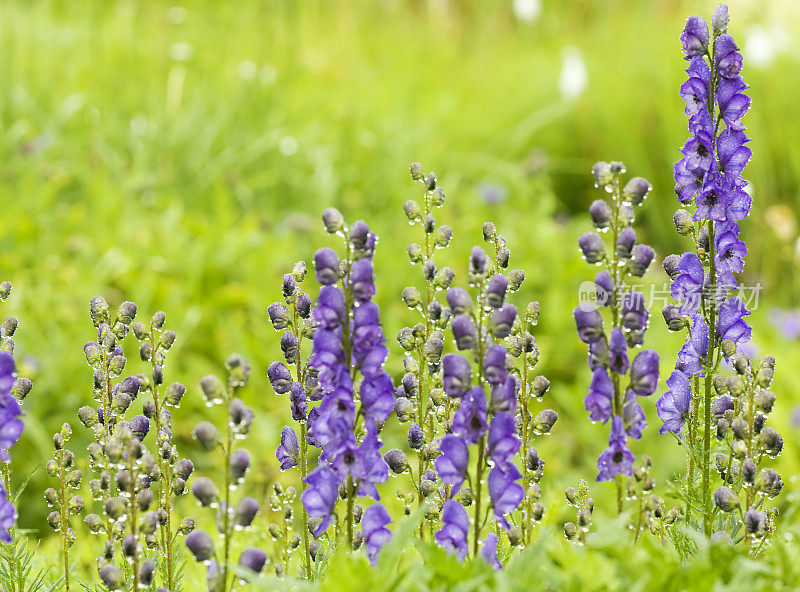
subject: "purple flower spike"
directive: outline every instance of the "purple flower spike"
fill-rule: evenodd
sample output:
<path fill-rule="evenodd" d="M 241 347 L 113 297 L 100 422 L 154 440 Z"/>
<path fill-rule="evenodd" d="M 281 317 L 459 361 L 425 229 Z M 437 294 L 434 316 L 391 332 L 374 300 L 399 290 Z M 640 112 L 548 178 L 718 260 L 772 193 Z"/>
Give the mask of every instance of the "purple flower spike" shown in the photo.
<path fill-rule="evenodd" d="M 454 553 L 462 562 L 467 555 L 468 549 L 467 537 L 469 529 L 469 519 L 465 508 L 458 501 L 450 500 L 444 503 L 442 514 L 442 520 L 443 524 L 442 528 L 435 533 L 435 538 L 438 544 L 447 550 Z"/>
<path fill-rule="evenodd" d="M 600 456 L 598 460 L 598 466 L 599 472 L 597 477 L 597 481 L 609 481 L 614 479 L 618 475 L 632 476 L 632 464 L 634 460 L 634 455 L 627 449 L 626 436 L 623 420 L 620 416 L 614 416 L 612 422 L 612 427 L 609 439 L 609 446 Z"/>
<path fill-rule="evenodd" d="M 525 496 L 525 489 L 517 482 L 522 476 L 514 463 L 507 462 L 494 466 L 490 471 L 487 481 L 487 485 L 492 504 L 493 512 L 496 520 L 504 529 L 509 529 L 510 525 L 504 515 L 515 511 Z"/>
<path fill-rule="evenodd" d="M 439 477 L 443 482 L 452 486 L 451 497 L 453 497 L 460 489 L 467 473 L 469 454 L 467 444 L 462 438 L 452 434 L 448 434 L 442 440 L 440 447 L 441 454 L 437 457 L 434 464 Z"/>
<path fill-rule="evenodd" d="M 630 365 L 627 353 L 627 344 L 622 330 L 618 327 L 613 327 L 611 334 L 609 352 L 609 366 L 611 370 L 623 376 L 628 370 Z"/>
<path fill-rule="evenodd" d="M 477 443 L 480 438 L 485 434 L 488 427 L 487 422 L 487 401 L 483 388 L 478 386 L 469 391 L 461 401 L 461 405 L 454 415 L 452 423 L 452 429 L 454 433 L 463 437 L 470 443 Z"/>
<path fill-rule="evenodd" d="M 465 357 L 459 354 L 451 354 L 444 355 L 443 362 L 443 383 L 444 389 L 447 395 L 453 398 L 460 398 L 464 396 L 471 387 L 472 375 L 472 371 L 471 366 Z"/>
<path fill-rule="evenodd" d="M 281 442 L 276 451 L 276 456 L 280 464 L 282 471 L 298 465 L 299 458 L 299 443 L 298 436 L 290 426 L 284 426 L 281 433 Z"/>
<path fill-rule="evenodd" d="M 631 388 L 636 395 L 641 396 L 648 396 L 653 394 L 657 388 L 659 372 L 659 357 L 657 352 L 653 350 L 644 350 L 639 353 L 634 360 L 631 367 Z"/>
<path fill-rule="evenodd" d="M 496 569 L 502 569 L 502 565 L 498 559 L 497 550 L 498 539 L 496 534 L 490 532 L 482 543 L 480 551 L 481 557 L 491 566 Z"/>
<path fill-rule="evenodd" d="M 665 423 L 659 430 L 660 435 L 669 432 L 679 433 L 686 420 L 691 402 L 691 388 L 689 380 L 682 372 L 675 370 L 666 381 L 669 390 L 656 401 L 656 407 L 659 418 Z"/>
<path fill-rule="evenodd" d="M 391 538 L 391 532 L 385 527 L 392 522 L 392 521 L 385 507 L 381 504 L 375 504 L 366 509 L 362 518 L 362 532 L 367 556 L 374 568 L 377 562 L 377 556 L 380 550 Z"/>
<path fill-rule="evenodd" d="M 588 393 L 584 400 L 586 410 L 590 412 L 590 419 L 593 421 L 600 421 L 604 423 L 611 417 L 613 396 L 613 384 L 606 370 L 602 368 L 598 368 L 594 370 Z"/>
<path fill-rule="evenodd" d="M 301 497 L 303 505 L 310 516 L 324 518 L 312 535 L 317 537 L 325 531 L 330 526 L 338 495 L 338 479 L 334 471 L 326 464 L 321 464 L 304 480 L 310 487 L 303 492 Z"/>

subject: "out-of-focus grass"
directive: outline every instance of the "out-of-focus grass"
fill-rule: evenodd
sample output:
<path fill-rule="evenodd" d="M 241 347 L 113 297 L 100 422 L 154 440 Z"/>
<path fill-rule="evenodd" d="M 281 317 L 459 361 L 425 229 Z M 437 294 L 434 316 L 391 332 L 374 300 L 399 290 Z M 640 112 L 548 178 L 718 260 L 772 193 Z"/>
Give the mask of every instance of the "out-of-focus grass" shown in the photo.
<path fill-rule="evenodd" d="M 687 13 L 712 11 L 713 2 L 546 1 L 535 23 L 517 21 L 508 1 L 193 2 L 184 9 L 157 2 L 90 2 L 4 2 L 0 8 L 0 170 L 3 198 L 0 269 L 16 286 L 6 310 L 19 316 L 18 357 L 36 385 L 26 404 L 27 432 L 15 451 L 15 470 L 26 473 L 49 449 L 49 433 L 90 400 L 90 375 L 80 348 L 91 336 L 87 301 L 98 292 L 113 302 L 134 299 L 144 316 L 162 308 L 180 337 L 166 372 L 191 388 L 175 419 L 181 446 L 197 455 L 187 433 L 206 412 L 195 387 L 199 376 L 218 370 L 227 353 L 238 350 L 253 362 L 253 379 L 245 399 L 259 411 L 251 449 L 272 450 L 287 404 L 272 394 L 264 376 L 267 363 L 279 355 L 276 338 L 265 320 L 265 305 L 279 296 L 279 275 L 326 242 L 317 216 L 328 204 L 338 206 L 350 220 L 365 218 L 381 237 L 378 257 L 379 297 L 389 337 L 412 318 L 399 301 L 401 287 L 418 279 L 404 257 L 405 245 L 415 238 L 405 224 L 399 205 L 417 194 L 406 173 L 409 162 L 417 159 L 438 173 L 449 197 L 440 219 L 456 228 L 453 246 L 443 257 L 463 275 L 468 248 L 479 240 L 481 222 L 493 218 L 509 240 L 514 264 L 529 275 L 520 299 L 540 299 L 543 318 L 537 334 L 544 372 L 554 382 L 549 403 L 560 411 L 562 428 L 541 446 L 547 465 L 546 495 L 556 499 L 562 486 L 593 474 L 593 461 L 604 446 L 606 430 L 588 423 L 581 405 L 587 379 L 583 349 L 573 336 L 572 309 L 578 284 L 593 273 L 576 255 L 575 237 L 589 226 L 582 212 L 594 197 L 588 170 L 595 159 L 620 159 L 656 187 L 643 211 L 641 235 L 662 255 L 682 247 L 672 228 L 672 163 L 687 132 L 677 89 L 684 74 L 677 38 Z M 747 67 L 754 107 L 747 120 L 755 157 L 748 171 L 757 204 L 743 232 L 751 250 L 745 282 L 765 284 L 754 341 L 778 357 L 776 424 L 787 431 L 800 355 L 766 325 L 763 310 L 770 305 L 797 306 L 796 256 L 800 121 L 792 115 L 800 83 L 794 75 L 797 47 L 790 35 L 782 53 L 768 68 Z M 758 26 L 774 41 L 798 25 L 800 9 L 789 1 L 761 5 L 731 2 L 732 32 L 743 46 Z M 561 97 L 558 84 L 564 52 L 574 45 L 585 59 L 589 86 L 574 102 Z M 670 439 L 657 437 L 653 403 L 645 407 L 652 424 L 637 450 L 655 457 L 662 484 L 680 456 Z M 41 529 L 45 509 L 39 500 L 47 478 L 40 472 L 31 484 L 20 522 Z M 678 350 L 655 311 L 648 343 L 665 351 Z M 480 196 L 482 185 L 502 186 L 507 199 L 493 206 Z M 275 476 L 275 460 L 268 453 L 258 457 L 262 485 Z M 798 456 L 787 449 L 780 466 L 789 474 L 798 472 Z M 75 449 L 87 442 L 76 425 Z M 131 351 L 130 372 L 143 370 Z M 389 369 L 400 371 L 397 346 Z M 597 486 L 598 507 L 608 488 Z M 403 437 L 395 426 L 387 438 Z M 665 281 L 656 269 L 651 281 Z M 665 373 L 675 360 L 663 359 Z"/>

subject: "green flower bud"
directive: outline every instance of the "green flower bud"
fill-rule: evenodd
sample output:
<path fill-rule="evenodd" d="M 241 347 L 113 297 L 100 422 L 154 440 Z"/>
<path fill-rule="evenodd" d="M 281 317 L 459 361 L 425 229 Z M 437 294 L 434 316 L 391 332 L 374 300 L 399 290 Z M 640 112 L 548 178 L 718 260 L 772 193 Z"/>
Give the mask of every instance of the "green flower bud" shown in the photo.
<path fill-rule="evenodd" d="M 403 205 L 403 209 L 409 221 L 413 222 L 421 220 L 422 216 L 422 212 L 419 204 L 414 200 L 407 200 Z"/>

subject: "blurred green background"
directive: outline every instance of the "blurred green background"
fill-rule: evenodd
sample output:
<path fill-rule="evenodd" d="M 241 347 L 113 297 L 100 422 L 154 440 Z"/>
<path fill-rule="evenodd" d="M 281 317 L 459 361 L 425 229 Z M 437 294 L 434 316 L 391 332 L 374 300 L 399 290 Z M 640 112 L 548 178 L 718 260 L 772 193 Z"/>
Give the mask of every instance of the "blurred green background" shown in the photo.
<path fill-rule="evenodd" d="M 455 227 L 454 245 L 441 256 L 463 278 L 469 246 L 480 241 L 482 221 L 493 219 L 512 247 L 512 264 L 528 274 L 518 304 L 537 298 L 543 306 L 538 336 L 542 371 L 553 383 L 547 404 L 561 413 L 554 435 L 540 446 L 547 465 L 543 488 L 552 521 L 558 521 L 563 487 L 582 477 L 593 480 L 595 458 L 605 445 L 607 429 L 589 424 L 582 402 L 588 380 L 584 347 L 576 339 L 571 315 L 580 282 L 595 274 L 577 255 L 576 238 L 591 226 L 585 211 L 596 195 L 589 169 L 595 160 L 624 160 L 630 173 L 647 177 L 655 188 L 641 211 L 638 232 L 661 256 L 686 248 L 673 229 L 672 165 L 688 132 L 678 89 L 684 74 L 678 37 L 687 14 L 710 15 L 715 3 L 666 0 L 554 0 L 194 1 L 181 6 L 154 1 L 0 2 L 0 185 L 3 223 L 0 232 L 0 277 L 13 281 L 15 291 L 3 310 L 20 318 L 16 358 L 35 386 L 25 404 L 27 429 L 12 455 L 19 479 L 48 458 L 51 433 L 65 420 L 74 424 L 73 450 L 81 451 L 87 440 L 74 412 L 91 401 L 91 375 L 81 348 L 92 335 L 87 302 L 98 293 L 115 306 L 123 299 L 135 300 L 143 317 L 163 309 L 180 339 L 171 354 L 166 378 L 186 382 L 190 392 L 174 420 L 182 449 L 199 457 L 189 435 L 192 424 L 209 416 L 195 387 L 202 374 L 221 372 L 223 359 L 234 350 L 250 359 L 254 376 L 243 397 L 260 412 L 249 448 L 262 451 L 253 488 L 263 488 L 278 474 L 272 451 L 289 409 L 269 388 L 265 369 L 280 353 L 275 333 L 266 321 L 266 304 L 280 297 L 280 277 L 296 261 L 333 242 L 322 230 L 318 214 L 328 205 L 339 207 L 348 220 L 365 219 L 378 234 L 379 301 L 392 349 L 390 371 L 399 376 L 401 356 L 393 335 L 413 318 L 398 297 L 404 285 L 419 284 L 419 270 L 408 265 L 404 247 L 418 236 L 406 224 L 400 205 L 420 192 L 407 173 L 413 160 L 436 172 L 449 198 L 438 219 Z M 754 319 L 756 351 L 777 356 L 775 426 L 785 434 L 788 448 L 779 462 L 792 498 L 800 456 L 791 412 L 799 403 L 800 356 L 788 313 L 799 305 L 797 212 L 800 204 L 800 120 L 797 116 L 800 5 L 791 0 L 733 1 L 730 31 L 742 46 L 754 106 L 746 119 L 755 155 L 745 174 L 752 182 L 755 207 L 742 232 L 751 250 L 743 283 L 764 286 Z M 634 450 L 654 456 L 661 486 L 684 462 L 672 439 L 658 436 L 653 400 L 644 403 L 651 425 Z M 40 469 L 22 498 L 21 525 L 48 534 L 41 494 L 49 479 Z M 679 340 L 668 334 L 656 308 L 647 343 L 663 351 L 663 375 L 672 367 Z M 658 262 L 645 280 L 661 285 L 666 280 Z M 404 437 L 396 424 L 386 432 L 390 444 Z M 131 350 L 129 373 L 145 370 Z M 602 502 L 612 489 L 600 484 L 593 493 Z"/>

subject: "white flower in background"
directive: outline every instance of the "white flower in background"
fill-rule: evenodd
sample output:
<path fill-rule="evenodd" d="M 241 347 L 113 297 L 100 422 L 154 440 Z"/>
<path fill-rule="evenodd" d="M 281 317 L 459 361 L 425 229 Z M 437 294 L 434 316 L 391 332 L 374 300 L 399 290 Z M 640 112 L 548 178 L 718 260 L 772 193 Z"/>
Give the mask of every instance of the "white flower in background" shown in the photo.
<path fill-rule="evenodd" d="M 241 78 L 245 80 L 250 80 L 254 79 L 256 75 L 258 70 L 256 65 L 253 61 L 249 60 L 243 60 L 238 67 L 238 73 Z"/>
<path fill-rule="evenodd" d="M 787 51 L 790 45 L 790 38 L 785 29 L 778 27 L 765 28 L 757 25 L 749 28 L 746 35 L 743 53 L 747 58 L 747 62 L 757 68 L 762 69 L 768 68 L 778 56 Z"/>
<path fill-rule="evenodd" d="M 535 21 L 540 16 L 542 8 L 542 4 L 541 0 L 513 0 L 513 10 L 516 17 L 521 21 L 531 23 Z"/>
<path fill-rule="evenodd" d="M 559 92 L 564 100 L 569 101 L 576 99 L 583 93 L 588 83 L 588 74 L 585 62 L 581 52 L 576 46 L 567 46 L 562 53 L 562 66 L 559 78 Z"/>

